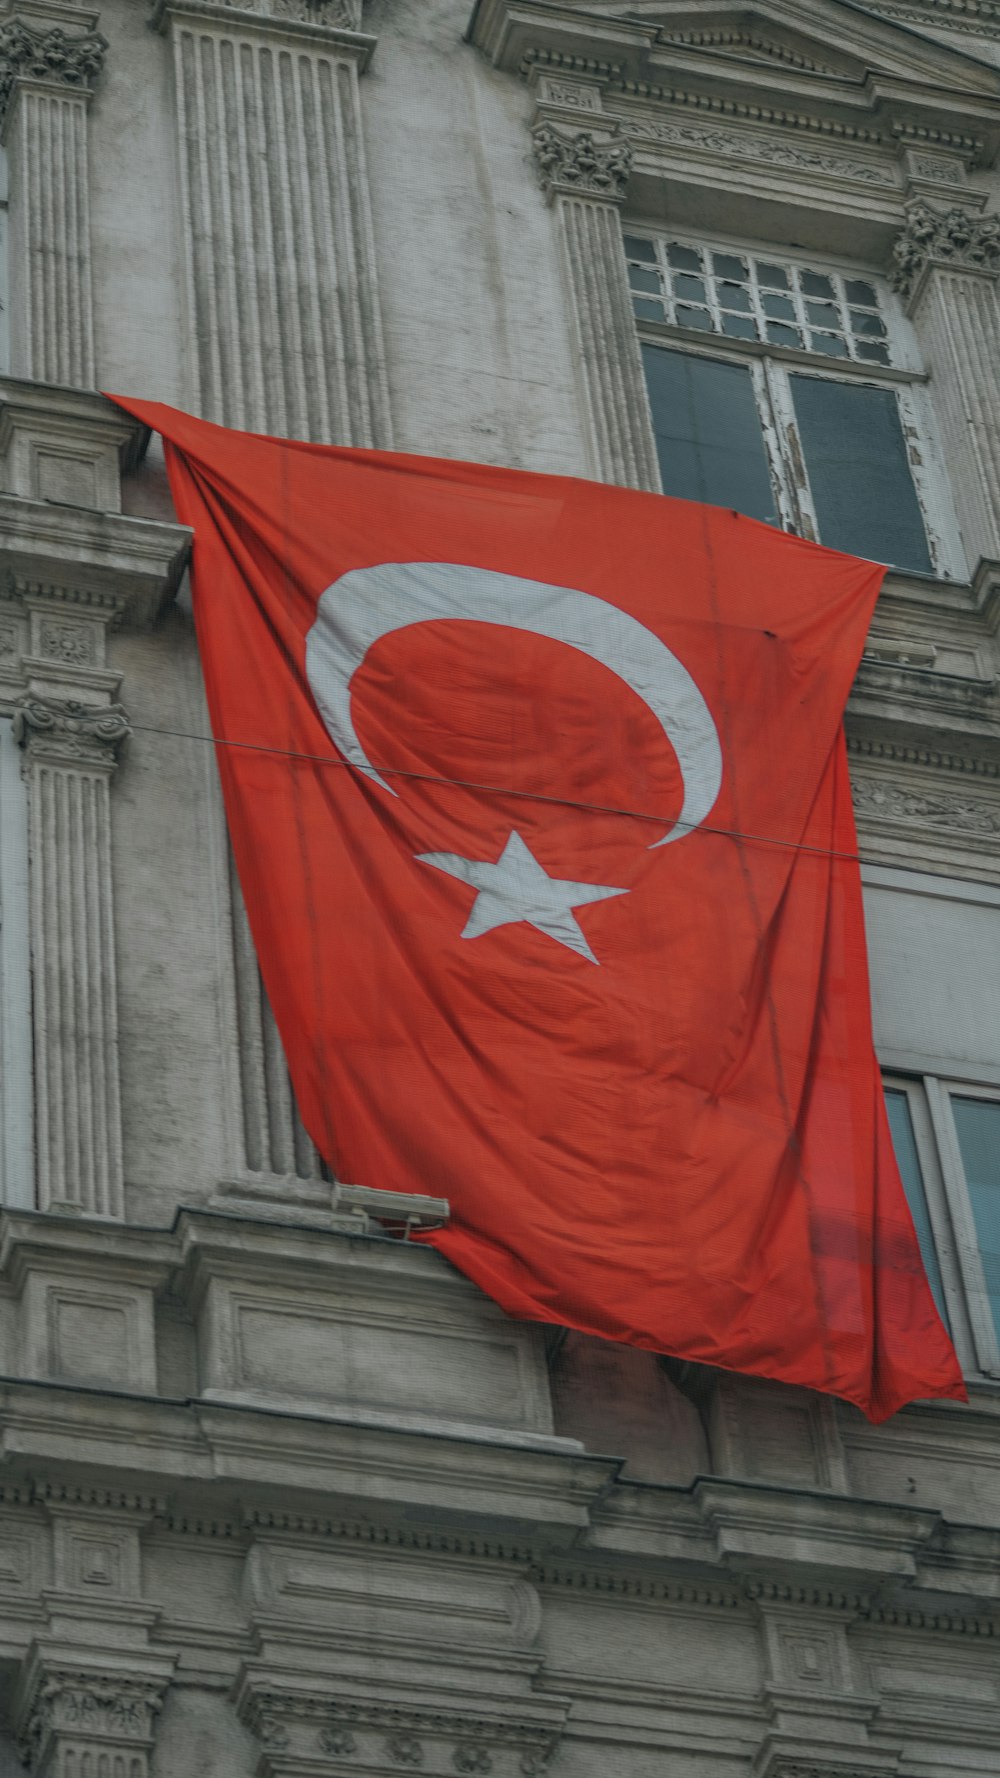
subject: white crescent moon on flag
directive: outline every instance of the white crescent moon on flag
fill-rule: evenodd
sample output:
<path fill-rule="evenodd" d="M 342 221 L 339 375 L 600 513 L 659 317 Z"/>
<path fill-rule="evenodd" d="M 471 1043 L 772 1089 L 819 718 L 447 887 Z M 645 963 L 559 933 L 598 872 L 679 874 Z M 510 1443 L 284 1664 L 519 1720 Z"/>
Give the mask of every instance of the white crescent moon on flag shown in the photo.
<path fill-rule="evenodd" d="M 351 709 L 351 682 L 373 644 L 382 637 L 417 623 L 446 619 L 469 621 L 525 631 L 565 644 L 608 667 L 646 703 L 675 751 L 683 782 L 683 804 L 672 831 L 648 849 L 663 845 L 702 824 L 714 805 L 722 780 L 722 755 L 716 726 L 703 696 L 685 667 L 654 633 L 620 608 L 583 591 L 455 563 L 386 563 L 347 572 L 323 592 L 306 645 L 306 668 L 311 690 L 331 738 L 346 760 L 392 795 L 398 795 L 368 760 L 355 729 Z"/>

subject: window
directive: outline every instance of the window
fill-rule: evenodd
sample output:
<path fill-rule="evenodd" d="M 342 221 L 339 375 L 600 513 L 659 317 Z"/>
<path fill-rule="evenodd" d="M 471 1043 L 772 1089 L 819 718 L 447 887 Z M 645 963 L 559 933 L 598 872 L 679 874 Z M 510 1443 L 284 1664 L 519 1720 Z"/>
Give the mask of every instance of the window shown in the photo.
<path fill-rule="evenodd" d="M 886 1084 L 886 1100 L 896 1155 L 934 1296 L 949 1327 L 965 1372 L 1000 1378 L 1000 1092 L 926 1076 L 918 1079 L 889 1079 Z"/>
<path fill-rule="evenodd" d="M 627 233 L 625 247 L 664 492 L 735 509 L 855 554 L 917 573 L 964 572 L 953 543 L 942 541 L 950 526 L 940 486 L 928 472 L 927 415 L 922 409 L 922 376 L 906 359 L 905 328 L 888 291 L 870 276 L 650 234 Z"/>

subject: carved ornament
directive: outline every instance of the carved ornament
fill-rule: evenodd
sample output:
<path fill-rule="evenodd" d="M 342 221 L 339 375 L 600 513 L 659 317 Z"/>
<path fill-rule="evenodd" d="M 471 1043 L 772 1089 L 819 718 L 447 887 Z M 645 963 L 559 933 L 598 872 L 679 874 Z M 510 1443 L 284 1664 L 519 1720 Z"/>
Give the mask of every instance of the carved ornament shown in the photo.
<path fill-rule="evenodd" d="M 532 132 L 532 141 L 543 188 L 546 192 L 585 196 L 618 203 L 624 201 L 632 162 L 632 150 L 622 137 L 601 141 L 591 131 L 565 132 L 544 121 Z"/>
<path fill-rule="evenodd" d="M 133 1680 L 124 1675 L 100 1676 L 68 1669 L 43 1669 L 18 1746 L 22 1761 L 32 1771 L 48 1765 L 52 1738 L 57 1738 L 65 1747 L 81 1737 L 92 1754 L 94 1740 L 107 1742 L 109 1751 L 124 1744 L 146 1749 L 152 1742 L 156 1718 L 162 1703 L 162 1687 L 146 1680 Z"/>
<path fill-rule="evenodd" d="M 4 115 L 17 82 L 21 80 L 41 80 L 79 92 L 89 93 L 102 68 L 107 47 L 107 40 L 97 32 L 73 33 L 58 25 L 37 26 L 15 16 L 0 25 L 0 118 Z"/>
<path fill-rule="evenodd" d="M 907 206 L 905 227 L 894 246 L 895 268 L 892 277 L 893 286 L 906 298 L 914 293 L 926 270 L 934 266 L 998 277 L 1000 273 L 1000 217 L 995 215 L 975 216 L 957 206 L 942 213 L 918 199 Z"/>
<path fill-rule="evenodd" d="M 904 825 L 911 828 L 924 828 L 990 840 L 1000 840 L 1000 799 L 989 801 L 956 794 L 949 790 L 938 794 L 909 789 L 904 785 L 882 778 L 856 778 L 852 782 L 852 793 L 856 815 L 863 821 Z"/>
<path fill-rule="evenodd" d="M 766 163 L 811 175 L 817 174 L 844 182 L 889 186 L 898 183 L 894 167 L 874 161 L 860 160 L 749 132 L 726 131 L 673 121 L 631 118 L 627 124 L 630 135 L 682 146 L 717 157 Z"/>
<path fill-rule="evenodd" d="M 88 766 L 104 770 L 114 766 L 121 745 L 130 733 L 130 724 L 124 708 L 116 703 L 95 707 L 72 700 L 43 699 L 29 696 L 15 709 L 13 721 L 14 738 L 30 758 L 39 757 L 69 766 Z"/>

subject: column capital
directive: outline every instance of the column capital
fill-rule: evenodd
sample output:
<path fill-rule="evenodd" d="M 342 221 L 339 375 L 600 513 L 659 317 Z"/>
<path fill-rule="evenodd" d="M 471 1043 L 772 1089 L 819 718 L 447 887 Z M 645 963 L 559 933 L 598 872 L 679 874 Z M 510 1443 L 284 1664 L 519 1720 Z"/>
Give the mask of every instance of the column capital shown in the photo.
<path fill-rule="evenodd" d="M 110 773 L 114 771 L 121 746 L 132 730 L 124 707 L 116 703 L 93 705 L 72 699 L 64 699 L 30 693 L 15 706 L 13 721 L 14 737 L 31 761 Z"/>
<path fill-rule="evenodd" d="M 128 1771 L 145 1776 L 159 1712 L 170 1676 L 170 1665 L 128 1653 L 96 1663 L 82 1650 L 77 1658 L 67 1649 L 49 1650 L 36 1643 L 28 1654 L 19 1682 L 16 1710 L 19 1728 L 19 1751 L 24 1764 L 36 1778 L 49 1778 L 80 1767 L 88 1756 L 95 1762 L 106 1760 L 110 1771 L 124 1754 L 130 1760 Z"/>
<path fill-rule="evenodd" d="M 42 83 L 46 86 L 88 98 L 103 67 L 107 40 L 96 30 L 70 31 L 45 19 L 35 21 L 25 16 L 16 15 L 0 25 L 0 124 L 4 121 L 17 85 L 26 81 Z"/>
<path fill-rule="evenodd" d="M 1000 215 L 976 215 L 956 205 L 945 211 L 936 210 L 920 198 L 907 204 L 905 225 L 894 246 L 893 288 L 912 303 L 918 298 L 927 274 L 934 268 L 978 274 L 997 279 L 1000 275 Z"/>
<path fill-rule="evenodd" d="M 542 187 L 549 199 L 558 194 L 584 197 L 620 205 L 625 199 L 633 158 L 632 150 L 626 139 L 618 134 L 601 136 L 590 130 L 574 131 L 561 130 L 544 120 L 532 132 L 534 155 L 540 172 Z"/>

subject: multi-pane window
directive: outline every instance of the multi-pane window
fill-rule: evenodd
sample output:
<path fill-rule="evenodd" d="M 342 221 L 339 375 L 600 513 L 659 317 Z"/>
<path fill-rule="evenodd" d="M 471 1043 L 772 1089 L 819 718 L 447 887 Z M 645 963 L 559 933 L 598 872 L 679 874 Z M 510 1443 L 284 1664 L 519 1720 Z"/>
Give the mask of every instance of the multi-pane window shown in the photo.
<path fill-rule="evenodd" d="M 650 233 L 627 233 L 625 247 L 664 492 L 728 507 L 855 554 L 918 573 L 961 573 L 962 565 L 944 535 L 948 529 L 947 499 L 929 469 L 926 414 L 921 407 L 920 374 L 898 349 L 893 327 L 901 325 L 889 292 L 869 275 Z"/>
<path fill-rule="evenodd" d="M 876 286 L 871 280 L 795 264 L 782 264 L 766 258 L 653 237 L 626 235 L 625 244 L 636 317 L 780 346 L 811 350 L 831 357 L 887 365 L 891 362 L 887 331 Z"/>
<path fill-rule="evenodd" d="M 993 1091 L 927 1077 L 887 1082 L 886 1101 L 896 1155 L 932 1289 L 967 1373 L 1000 1377 L 1000 1089 Z"/>

